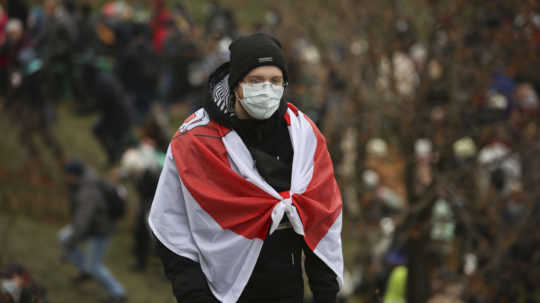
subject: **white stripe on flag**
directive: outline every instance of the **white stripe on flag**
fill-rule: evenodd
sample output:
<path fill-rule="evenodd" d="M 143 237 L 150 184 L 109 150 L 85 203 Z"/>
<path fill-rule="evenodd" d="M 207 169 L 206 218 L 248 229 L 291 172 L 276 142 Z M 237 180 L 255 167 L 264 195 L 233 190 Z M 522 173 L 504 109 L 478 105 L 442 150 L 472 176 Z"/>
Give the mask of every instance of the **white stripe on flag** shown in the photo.
<path fill-rule="evenodd" d="M 336 273 L 338 282 L 340 289 L 343 287 L 343 274 L 344 268 L 342 246 L 341 240 L 342 220 L 342 212 L 339 216 L 335 221 L 324 237 L 320 241 L 315 248 L 314 253 L 328 266 Z"/>
<path fill-rule="evenodd" d="M 178 175 L 175 162 L 169 149 L 167 153 L 166 161 L 162 171 L 148 220 L 152 230 L 160 242 L 173 252 L 179 255 L 199 262 L 209 284 L 210 289 L 218 300 L 224 303 L 233 303 L 237 301 L 249 279 L 254 268 L 264 242 L 258 238 L 250 240 L 229 230 L 223 230 L 213 218 L 200 207 L 184 185 Z"/>

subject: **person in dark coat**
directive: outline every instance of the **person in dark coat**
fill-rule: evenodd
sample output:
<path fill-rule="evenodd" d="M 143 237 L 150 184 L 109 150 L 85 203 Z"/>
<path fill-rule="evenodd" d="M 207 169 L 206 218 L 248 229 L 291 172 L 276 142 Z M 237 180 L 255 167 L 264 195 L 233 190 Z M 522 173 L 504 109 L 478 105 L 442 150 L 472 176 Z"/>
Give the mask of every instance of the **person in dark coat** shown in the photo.
<path fill-rule="evenodd" d="M 45 81 L 46 82 L 45 91 L 47 97 L 56 101 L 64 97 L 67 90 L 66 84 L 72 85 L 74 73 L 73 58 L 74 54 L 73 49 L 74 45 L 77 40 L 77 28 L 72 16 L 68 14 L 56 0 L 47 0 L 44 4 L 45 17 L 44 16 L 42 33 L 35 39 L 36 49 L 44 61 Z M 70 87 L 78 97 L 80 93 L 76 91 L 76 88 Z"/>
<path fill-rule="evenodd" d="M 84 66 L 82 76 L 83 81 L 86 85 L 87 93 L 92 101 L 90 108 L 98 112 L 100 118 L 93 127 L 94 134 L 105 150 L 108 157 L 108 161 L 111 165 L 117 162 L 126 148 L 133 138 L 133 120 L 132 102 L 118 78 L 113 73 L 99 70 L 91 59 Z"/>
<path fill-rule="evenodd" d="M 281 207 L 271 203 L 262 212 L 272 212 L 272 228 L 261 228 L 263 243 L 261 247 L 237 257 L 256 242 L 243 228 L 262 218 L 259 213 L 250 218 L 247 213 L 251 205 L 264 203 L 263 192 L 252 197 L 241 189 L 255 185 L 275 190 L 273 196 L 296 192 L 293 183 L 306 177 L 293 168 L 305 156 L 289 132 L 296 128 L 289 123 L 292 115 L 299 118 L 299 124 L 307 118 L 292 105 L 285 102 L 282 97 L 288 79 L 287 68 L 279 41 L 273 37 L 260 33 L 238 39 L 231 44 L 231 60 L 216 70 L 209 80 L 211 96 L 203 108 L 190 117 L 171 141 L 149 217 L 149 223 L 157 239 L 158 251 L 178 302 L 186 303 L 203 302 L 303 302 L 304 295 L 303 266 L 309 279 L 310 286 L 316 303 L 335 303 L 342 279 L 341 241 L 339 240 L 340 220 L 323 224 L 335 227 L 334 242 L 328 246 L 331 257 L 320 258 L 326 254 L 310 245 L 309 236 L 303 236 L 297 224 L 304 224 L 309 229 L 309 223 L 300 223 L 300 219 L 294 214 L 297 208 L 289 208 L 287 215 L 281 216 L 272 210 Z M 334 209 L 340 213 L 341 200 L 333 175 L 331 165 L 324 164 L 330 177 L 318 183 L 332 189 L 321 201 L 325 209 Z M 229 202 L 231 207 L 238 207 L 226 221 L 219 221 L 227 214 Z M 305 133 L 294 138 L 310 137 L 315 128 L 307 126 Z M 247 159 L 247 163 L 236 157 L 236 146 Z M 257 173 L 266 183 L 257 184 Z M 230 145 L 223 143 L 229 138 L 236 138 Z M 327 215 L 319 213 L 312 216 L 321 219 Z M 309 204 L 322 197 L 316 194 Z M 223 166 L 217 163 L 217 158 L 223 159 Z M 198 158 L 206 159 L 197 165 Z M 284 208 L 287 202 L 279 202 Z M 292 199 L 301 198 L 294 194 Z M 212 171 L 217 165 L 220 169 Z"/>
<path fill-rule="evenodd" d="M 190 74 L 192 73 L 193 65 L 202 59 L 202 52 L 197 46 L 180 27 L 180 24 L 172 27 L 166 38 L 163 49 L 163 83 L 161 88 L 163 96 L 167 104 L 171 104 L 179 100 L 183 100 L 198 88 L 190 82 Z"/>
<path fill-rule="evenodd" d="M 151 46 L 150 33 L 150 29 L 144 24 L 137 23 L 133 25 L 133 29 L 134 34 L 131 40 L 123 50 L 118 59 L 117 74 L 125 89 L 132 97 L 134 101 L 134 107 L 136 111 L 136 120 L 142 122 L 148 113 L 155 97 L 155 93 L 159 69 L 158 58 Z"/>
<path fill-rule="evenodd" d="M 208 14 L 205 26 L 206 35 L 209 36 L 215 35 L 218 36 L 225 36 L 232 37 L 236 35 L 237 29 L 236 21 L 234 15 L 231 10 L 227 8 L 222 6 L 218 1 L 210 1 L 206 9 Z"/>
<path fill-rule="evenodd" d="M 51 118 L 49 114 L 52 110 L 43 93 L 42 85 L 43 79 L 42 60 L 37 54 L 28 37 L 22 33 L 22 23 L 16 19 L 11 21 L 19 28 L 20 34 L 13 33 L 8 40 L 8 65 L 10 76 L 10 80 L 8 94 L 6 98 L 5 108 L 11 118 L 19 124 L 19 133 L 20 143 L 28 153 L 30 160 L 30 165 L 34 167 L 42 165 L 41 154 L 41 150 L 34 141 L 35 137 L 39 137 L 47 148 L 51 150 L 55 159 L 61 167 L 63 165 L 64 155 L 63 150 L 59 142 L 51 130 Z"/>
<path fill-rule="evenodd" d="M 64 257 L 78 269 L 80 273 L 73 281 L 81 282 L 90 278 L 97 280 L 103 286 L 110 296 L 109 302 L 122 302 L 126 301 L 125 289 L 114 277 L 104 264 L 104 260 L 114 228 L 115 222 L 109 215 L 106 198 L 103 189 L 102 182 L 93 170 L 87 166 L 79 159 L 72 159 L 66 163 L 64 170 L 66 181 L 69 187 L 70 207 L 72 222 L 59 232 L 59 240 L 62 246 Z M 86 255 L 81 247 L 84 243 L 88 244 L 89 251 Z"/>
<path fill-rule="evenodd" d="M 160 151 L 156 141 L 152 135 L 152 130 L 146 128 L 141 130 L 142 134 L 139 144 L 128 149 L 124 153 L 120 162 L 120 166 L 112 172 L 112 177 L 126 179 L 132 181 L 138 194 L 138 208 L 134 222 L 133 233 L 133 252 L 135 259 L 135 264 L 131 266 L 132 271 L 143 272 L 146 270 L 152 250 L 152 238 L 151 233 L 148 228 L 147 219 L 148 213 L 155 191 L 163 162 L 164 152 Z"/>

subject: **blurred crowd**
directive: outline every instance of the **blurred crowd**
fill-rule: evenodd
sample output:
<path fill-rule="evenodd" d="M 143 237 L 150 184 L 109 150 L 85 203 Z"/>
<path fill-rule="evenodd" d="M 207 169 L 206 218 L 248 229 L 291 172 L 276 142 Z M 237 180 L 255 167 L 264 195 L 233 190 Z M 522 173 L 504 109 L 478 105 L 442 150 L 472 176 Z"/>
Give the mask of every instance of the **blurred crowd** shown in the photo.
<path fill-rule="evenodd" d="M 193 111 L 207 95 L 206 84 L 208 75 L 229 57 L 228 46 L 234 38 L 246 32 L 264 31 L 276 34 L 284 44 L 291 82 L 286 95 L 326 131 L 345 199 L 345 214 L 361 227 L 351 231 L 359 246 L 353 266 L 347 267 L 345 295 L 357 294 L 368 301 L 405 302 L 408 258 L 404 219 L 411 211 L 403 180 L 404 160 L 397 153 L 395 140 L 374 136 L 368 138 L 343 124 L 351 108 L 347 61 L 352 57 L 366 55 L 369 45 L 367 40 L 338 41 L 323 52 L 306 33 L 285 22 L 279 8 L 268 10 L 260 21 L 247 28 L 239 28 L 232 11 L 215 1 L 208 1 L 204 18 L 196 17 L 182 4 L 167 5 L 163 0 L 154 0 L 147 6 L 128 5 L 125 1 L 107 1 L 99 8 L 91 6 L 89 1 L 47 0 L 41 5 L 34 6 L 21 0 L 0 0 L 0 105 L 19 127 L 21 144 L 30 156 L 31 166 L 41 165 L 40 150 L 31 138 L 40 138 L 63 170 L 66 163 L 66 146 L 61 146 L 51 129 L 59 103 L 72 102 L 75 115 L 98 115 L 92 131 L 106 154 L 113 181 L 133 180 L 140 200 L 134 232 L 135 270 L 145 270 L 151 250 L 150 239 L 145 220 L 171 133 L 167 120 L 170 110 L 179 104 Z M 417 98 L 424 75 L 418 70 L 426 70 L 433 86 L 429 91 L 425 108 L 416 118 L 427 125 L 424 135 L 414 138 L 415 179 L 412 188 L 419 194 L 431 191 L 432 184 L 437 184 L 429 209 L 429 232 L 433 302 L 540 302 L 537 286 L 540 264 L 538 225 L 526 225 L 520 232 L 521 240 L 502 244 L 521 221 L 540 215 L 538 194 L 532 201 L 523 194 L 535 191 L 528 166 L 538 167 L 533 156 L 524 152 L 530 142 L 540 142 L 540 111 L 538 62 L 515 52 L 521 40 L 532 53 L 540 53 L 540 14 L 504 11 L 487 16 L 478 28 L 467 35 L 467 52 L 462 55 L 481 67 L 452 71 L 463 76 L 458 86 L 481 82 L 481 88 L 470 94 L 464 90 L 462 94 L 448 91 L 449 63 L 439 59 L 457 47 L 452 29 L 442 29 L 436 39 L 437 49 L 429 49 L 440 56 L 429 56 L 427 47 L 417 42 L 410 21 L 398 20 L 396 26 L 399 37 L 391 55 L 377 62 L 375 88 L 380 99 Z M 508 49 L 498 54 L 490 44 L 508 45 Z M 445 175 L 447 181 L 433 180 L 442 173 L 453 170 L 459 173 Z M 492 253 L 502 247 L 502 256 L 493 261 Z M 455 111 L 455 104 L 468 104 Z M 382 125 L 388 122 L 382 119 L 373 124 Z"/>
<path fill-rule="evenodd" d="M 231 11 L 212 1 L 207 4 L 205 21 L 197 23 L 187 9 L 179 3 L 169 8 L 164 1 L 151 1 L 151 7 L 129 5 L 122 1 L 109 1 L 96 11 L 88 2 L 49 0 L 38 6 L 32 6 L 22 1 L 8 1 L 0 11 L 0 95 L 5 99 L 4 105 L 15 117 L 26 116 L 21 131 L 21 141 L 31 155 L 40 155 L 32 140 L 22 139 L 36 134 L 51 148 L 60 162 L 64 156 L 64 151 L 50 130 L 50 125 L 54 122 L 57 104 L 65 100 L 74 100 L 77 114 L 97 113 L 100 118 L 93 128 L 93 132 L 105 150 L 111 165 L 117 162 L 127 147 L 134 143 L 134 130 L 143 127 L 151 132 L 162 151 L 167 145 L 169 134 L 152 128 L 164 127 L 155 107 L 167 109 L 173 104 L 186 103 L 195 108 L 206 95 L 206 82 L 210 73 L 223 62 L 228 61 L 228 44 L 240 33 Z M 299 80 L 301 61 L 320 61 L 320 54 L 301 36 L 294 41 L 290 63 L 292 71 Z M 315 84 L 322 82 L 317 74 L 308 72 L 311 78 L 295 82 L 289 93 L 313 101 L 310 95 L 323 89 Z M 264 30 L 279 26 L 279 13 L 270 11 L 265 21 L 248 30 Z M 312 104 L 318 111 L 322 111 L 320 104 Z"/>
<path fill-rule="evenodd" d="M 407 103 L 414 112 L 414 123 L 392 125 L 396 120 L 371 121 L 383 130 L 369 137 L 350 129 L 346 132 L 341 146 L 343 161 L 338 170 L 342 180 L 359 180 L 351 192 L 345 192 L 347 212 L 358 220 L 355 239 L 364 244 L 357 257 L 358 268 L 350 268 L 357 292 L 363 294 L 368 301 L 407 302 L 407 270 L 412 258 L 411 239 L 422 237 L 422 260 L 419 264 L 427 268 L 432 302 L 540 302 L 540 294 L 536 285 L 540 272 L 536 269 L 540 263 L 538 224 L 534 218 L 540 214 L 540 196 L 536 187 L 538 180 L 538 144 L 540 137 L 540 102 L 538 94 L 540 82 L 536 67 L 540 60 L 540 15 L 538 11 L 522 10 L 519 5 L 497 3 L 486 7 L 478 19 L 458 19 L 464 23 L 446 27 L 443 21 L 429 50 L 418 38 L 412 22 L 401 18 L 395 24 L 398 37 L 390 54 L 377 63 L 378 71 L 375 81 L 381 102 L 389 101 L 389 109 L 408 109 L 401 104 Z M 350 169 L 356 165 L 362 169 L 358 179 Z M 397 121 L 406 121 L 408 112 L 402 111 Z M 356 149 L 361 151 L 354 156 L 350 153 Z M 459 40 L 462 33 L 466 40 Z"/>

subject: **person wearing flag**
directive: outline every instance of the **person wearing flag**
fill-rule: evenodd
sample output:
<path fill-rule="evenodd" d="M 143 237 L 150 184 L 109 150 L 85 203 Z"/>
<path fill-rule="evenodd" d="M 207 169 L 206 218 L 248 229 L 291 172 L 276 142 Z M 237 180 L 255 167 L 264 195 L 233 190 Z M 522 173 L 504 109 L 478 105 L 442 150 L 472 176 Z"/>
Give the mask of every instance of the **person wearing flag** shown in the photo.
<path fill-rule="evenodd" d="M 285 101 L 283 95 L 288 79 L 287 67 L 280 42 L 275 38 L 262 32 L 238 38 L 230 46 L 230 61 L 219 67 L 209 78 L 209 98 L 203 107 L 187 118 L 171 140 L 148 219 L 151 229 L 157 240 L 159 255 L 178 302 L 186 303 L 199 302 L 302 302 L 304 295 L 303 267 L 308 278 L 314 301 L 318 303 L 336 302 L 338 292 L 343 283 L 343 260 L 341 236 L 342 216 L 342 202 L 324 137 L 311 120 L 293 105 Z"/>

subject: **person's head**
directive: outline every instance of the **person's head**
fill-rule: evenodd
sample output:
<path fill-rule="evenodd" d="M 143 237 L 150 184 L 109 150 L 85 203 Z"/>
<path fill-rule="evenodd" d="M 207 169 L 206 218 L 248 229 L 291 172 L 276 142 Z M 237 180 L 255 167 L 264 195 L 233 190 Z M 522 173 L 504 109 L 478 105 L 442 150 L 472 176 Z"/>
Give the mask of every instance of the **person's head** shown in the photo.
<path fill-rule="evenodd" d="M 18 298 L 20 295 L 23 288 L 30 283 L 31 283 L 32 279 L 29 273 L 23 265 L 14 263 L 15 264 L 9 264 L 7 267 L 0 271 L 0 292 L 7 294 L 12 298 Z"/>
<path fill-rule="evenodd" d="M 46 0 L 44 5 L 45 13 L 47 17 L 53 17 L 55 16 L 58 5 L 58 4 L 57 0 Z"/>
<path fill-rule="evenodd" d="M 9 19 L 9 20 L 6 25 L 6 30 L 8 39 L 12 41 L 18 41 L 22 38 L 24 29 L 23 28 L 23 24 L 20 19 L 12 18 L 14 19 Z"/>
<path fill-rule="evenodd" d="M 231 91 L 234 92 L 235 99 L 234 106 L 236 115 L 241 119 L 251 118 L 260 120 L 269 119 L 278 108 L 288 79 L 288 71 L 281 45 L 277 39 L 269 35 L 262 33 L 257 33 L 252 35 L 239 38 L 231 43 L 230 48 L 230 69 L 228 81 Z"/>
<path fill-rule="evenodd" d="M 72 185 L 77 184 L 80 179 L 83 175 L 85 171 L 85 166 L 83 162 L 79 159 L 77 158 L 73 158 L 66 163 L 64 167 L 64 173 L 66 182 L 70 185 Z"/>
<path fill-rule="evenodd" d="M 0 271 L 0 278 L 4 279 L 8 279 L 16 277 L 18 277 L 22 278 L 26 280 L 31 280 L 30 275 L 26 267 L 21 264 L 17 263 L 11 263 L 1 270 Z"/>
<path fill-rule="evenodd" d="M 384 256 L 384 261 L 390 266 L 394 267 L 404 265 L 406 265 L 407 261 L 407 258 L 405 254 L 400 251 L 396 250 L 392 250 L 387 252 Z"/>
<path fill-rule="evenodd" d="M 75 14 L 77 7 L 77 6 L 73 0 L 63 0 L 63 6 L 68 13 L 72 15 Z"/>

